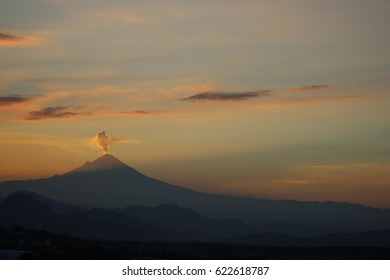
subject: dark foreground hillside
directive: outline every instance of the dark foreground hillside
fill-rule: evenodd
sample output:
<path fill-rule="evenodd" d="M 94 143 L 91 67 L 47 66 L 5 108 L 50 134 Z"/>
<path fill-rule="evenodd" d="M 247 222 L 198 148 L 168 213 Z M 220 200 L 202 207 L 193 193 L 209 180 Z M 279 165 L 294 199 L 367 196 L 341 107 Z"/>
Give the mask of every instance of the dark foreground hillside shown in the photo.
<path fill-rule="evenodd" d="M 301 247 L 279 246 L 258 246 L 235 244 L 207 243 L 197 242 L 151 242 L 92 240 L 72 237 L 68 235 L 53 234 L 46 231 L 36 230 L 19 227 L 14 227 L 10 229 L 0 228 L 0 259 L 7 259 L 8 252 L 28 252 L 27 258 L 51 260 L 51 259 L 80 260 L 86 259 L 91 260 L 97 260 L 152 259 L 216 259 L 220 260 L 227 259 L 262 259 L 291 260 L 295 259 L 302 260 L 340 260 L 344 259 L 359 260 L 371 260 L 390 259 L 390 248 L 365 246 L 357 247 Z"/>

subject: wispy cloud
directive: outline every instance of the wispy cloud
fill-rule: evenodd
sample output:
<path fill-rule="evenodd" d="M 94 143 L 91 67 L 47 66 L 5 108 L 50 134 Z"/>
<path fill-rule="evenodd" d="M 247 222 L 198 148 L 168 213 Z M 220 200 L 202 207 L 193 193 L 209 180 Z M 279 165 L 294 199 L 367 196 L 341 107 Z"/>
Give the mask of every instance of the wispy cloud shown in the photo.
<path fill-rule="evenodd" d="M 21 40 L 24 38 L 8 33 L 0 32 L 0 41 L 16 41 Z"/>
<path fill-rule="evenodd" d="M 91 111 L 85 112 L 80 112 L 70 111 L 74 109 L 74 106 L 61 106 L 53 107 L 49 106 L 47 107 L 42 108 L 39 110 L 32 111 L 28 112 L 25 116 L 17 118 L 19 120 L 36 121 L 50 119 L 61 119 L 74 117 L 81 116 L 88 116 L 92 114 L 92 112 Z"/>
<path fill-rule="evenodd" d="M 284 180 L 274 180 L 275 183 L 289 184 L 292 185 L 304 185 L 311 184 L 315 183 L 315 181 L 304 179 L 288 179 Z"/>
<path fill-rule="evenodd" d="M 260 97 L 267 96 L 271 96 L 270 91 L 266 90 L 261 90 L 263 91 L 243 92 L 208 92 L 200 93 L 184 98 L 178 100 L 182 101 L 241 101 Z"/>
<path fill-rule="evenodd" d="M 18 104 L 24 103 L 30 100 L 30 98 L 23 97 L 19 96 L 0 96 L 0 107 L 5 107 L 12 106 Z"/>
<path fill-rule="evenodd" d="M 343 96 L 318 96 L 307 98 L 285 98 L 277 99 L 267 102 L 256 104 L 256 107 L 262 109 L 271 109 L 290 108 L 294 107 L 307 106 L 318 105 L 337 102 L 355 102 L 367 99 L 368 97 L 357 95 L 345 95 Z"/>
<path fill-rule="evenodd" d="M 331 87 L 325 84 L 315 84 L 298 87 L 281 88 L 277 89 L 272 89 L 257 91 L 233 92 L 219 92 L 213 91 L 219 86 L 209 84 L 205 84 L 209 89 L 204 92 L 198 93 L 185 98 L 179 99 L 181 101 L 239 101 L 251 99 L 259 97 L 270 96 L 274 94 L 286 92 L 307 92 L 316 91 L 324 89 Z M 190 91 L 197 88 L 187 86 L 180 87 L 173 89 L 176 91 Z"/>
<path fill-rule="evenodd" d="M 192 93 L 201 92 L 210 92 L 217 89 L 218 88 L 220 88 L 220 86 L 215 84 L 209 84 L 205 83 L 207 84 L 194 85 L 188 84 L 176 86 L 172 88 L 172 91 L 177 92 L 194 92 Z"/>
<path fill-rule="evenodd" d="M 164 111 L 154 110 L 137 110 L 135 111 L 125 111 L 109 112 L 109 114 L 120 115 L 127 116 L 144 115 L 157 115 L 165 113 Z"/>
<path fill-rule="evenodd" d="M 299 87 L 293 87 L 279 90 L 279 91 L 292 92 L 303 92 L 314 91 L 326 89 L 330 87 L 329 85 L 323 84 L 314 84 L 312 85 L 307 85 Z"/>
<path fill-rule="evenodd" d="M 18 145 L 42 145 L 56 147 L 60 148 L 69 152 L 74 152 L 81 148 L 87 147 L 85 139 L 76 137 L 63 137 L 52 135 L 46 134 L 28 133 L 6 132 L 0 132 L 0 145 L 9 145 L 9 144 L 13 145 L 17 144 Z"/>
<path fill-rule="evenodd" d="M 10 47 L 15 46 L 29 46 L 38 44 L 41 40 L 40 38 L 31 36 L 15 34 L 15 33 L 0 31 L 0 46 L 6 46 Z"/>

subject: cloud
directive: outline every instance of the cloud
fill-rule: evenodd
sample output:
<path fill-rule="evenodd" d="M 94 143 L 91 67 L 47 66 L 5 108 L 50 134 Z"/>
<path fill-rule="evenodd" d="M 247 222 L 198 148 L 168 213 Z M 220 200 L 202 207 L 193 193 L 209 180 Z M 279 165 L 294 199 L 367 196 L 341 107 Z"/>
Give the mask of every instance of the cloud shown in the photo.
<path fill-rule="evenodd" d="M 322 104 L 346 102 L 350 103 L 365 100 L 370 97 L 368 97 L 357 95 L 345 95 L 343 96 L 319 96 L 308 98 L 285 98 L 273 100 L 269 102 L 265 102 L 257 104 L 255 108 L 264 109 L 272 109 L 289 108 L 305 106 L 322 105 Z"/>
<path fill-rule="evenodd" d="M 300 179 L 291 179 L 287 180 L 274 180 L 274 182 L 278 183 L 294 185 L 303 185 L 316 183 L 316 182 L 312 180 Z"/>
<path fill-rule="evenodd" d="M 4 107 L 11 106 L 16 104 L 20 104 L 26 102 L 30 100 L 30 98 L 23 97 L 19 96 L 0 96 L 0 107 Z"/>
<path fill-rule="evenodd" d="M 38 44 L 41 41 L 40 38 L 31 36 L 23 35 L 18 35 L 13 33 L 0 31 L 0 46 L 29 46 Z"/>
<path fill-rule="evenodd" d="M 269 90 L 261 90 L 263 91 L 243 92 L 208 92 L 200 93 L 190 96 L 186 98 L 178 99 L 181 101 L 241 101 L 265 96 L 269 96 L 271 95 Z"/>
<path fill-rule="evenodd" d="M 283 89 L 279 90 L 281 91 L 292 92 L 300 92 L 313 91 L 325 89 L 329 88 L 331 86 L 324 84 L 312 84 L 314 85 L 309 85 L 298 87 L 294 87 Z"/>
<path fill-rule="evenodd" d="M 275 93 L 282 92 L 300 92 L 315 91 L 324 89 L 329 88 L 329 85 L 323 84 L 317 84 L 307 85 L 299 87 L 295 87 L 276 89 L 256 91 L 238 92 L 213 92 L 212 90 L 216 89 L 219 86 L 208 84 L 203 85 L 210 88 L 210 90 L 183 98 L 178 100 L 183 101 L 239 101 L 251 99 L 259 97 L 270 96 Z M 189 91 L 195 89 L 188 86 L 180 87 L 173 89 L 176 91 L 183 91 L 185 90 Z"/>
<path fill-rule="evenodd" d="M 0 32 L 0 41 L 15 41 L 22 40 L 23 38 L 16 35 L 11 34 L 2 32 Z"/>
<path fill-rule="evenodd" d="M 88 116 L 92 114 L 92 112 L 74 112 L 70 111 L 68 111 L 75 107 L 73 106 L 61 106 L 53 107 L 50 106 L 42 108 L 39 110 L 31 111 L 27 113 L 27 115 L 23 117 L 19 117 L 18 120 L 36 120 L 57 119 L 61 119 L 74 117 L 81 116 Z"/>
<path fill-rule="evenodd" d="M 134 111 L 123 111 L 113 112 L 109 112 L 110 114 L 123 115 L 156 115 L 164 113 L 163 111 L 153 110 L 138 110 Z"/>
<path fill-rule="evenodd" d="M 45 134 L 32 133 L 10 132 L 0 132 L 0 145 L 37 145 L 42 146 L 42 145 L 54 147 L 62 149 L 68 152 L 74 152 L 79 149 L 83 149 L 85 145 L 85 139 L 76 137 L 68 137 Z"/>

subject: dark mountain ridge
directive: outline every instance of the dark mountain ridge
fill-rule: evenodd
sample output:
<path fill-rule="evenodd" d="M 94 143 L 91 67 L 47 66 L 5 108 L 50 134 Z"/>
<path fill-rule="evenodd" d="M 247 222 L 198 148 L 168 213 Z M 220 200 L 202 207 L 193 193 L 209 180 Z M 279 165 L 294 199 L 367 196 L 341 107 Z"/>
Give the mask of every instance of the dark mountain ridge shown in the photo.
<path fill-rule="evenodd" d="M 390 247 L 390 230 L 382 230 L 359 232 L 337 232 L 329 234 L 321 234 L 310 237 L 297 236 L 280 232 L 274 232 L 272 227 L 262 226 L 263 232 L 258 232 L 256 227 L 245 224 L 237 220 L 214 220 L 203 216 L 193 210 L 170 204 L 155 207 L 131 206 L 124 209 L 110 209 L 94 208 L 87 210 L 81 210 L 75 207 L 73 209 L 60 214 L 53 211 L 50 206 L 42 202 L 42 198 L 23 192 L 18 192 L 9 195 L 0 205 L 0 227 L 10 228 L 14 226 L 27 227 L 32 229 L 43 230 L 59 234 L 67 233 L 73 236 L 99 240 L 148 241 L 191 242 L 196 241 L 239 244 L 262 246 L 287 247 L 319 247 L 323 246 L 332 247 Z M 279 222 L 277 227 L 288 227 L 287 223 Z M 302 226 L 300 230 L 305 230 L 309 227 Z M 294 225 L 293 229 L 297 229 L 300 225 Z M 52 205 L 56 202 L 50 201 Z"/>
<path fill-rule="evenodd" d="M 57 175 L 46 179 L 0 182 L 0 195 L 6 195 L 17 190 L 23 190 L 36 193 L 52 199 L 69 202 L 73 204 L 94 206 L 106 208 L 123 207 L 130 205 L 141 205 L 154 207 L 163 204 L 170 203 L 193 209 L 203 215 L 215 219 L 238 219 L 251 224 L 262 224 L 273 223 L 281 220 L 291 223 L 313 226 L 325 226 L 329 225 L 343 227 L 348 227 L 358 230 L 369 230 L 390 228 L 390 209 L 378 209 L 350 203 L 320 202 L 304 202 L 289 200 L 283 201 L 229 196 L 200 192 L 167 183 L 145 176 L 136 170 L 128 166 L 111 155 L 105 155 L 90 163 L 88 162 L 82 166 L 62 175 Z"/>
<path fill-rule="evenodd" d="M 44 203 L 42 198 L 26 192 L 16 192 L 9 195 L 0 205 L 0 226 L 10 227 L 15 225 L 58 233 L 68 233 L 74 236 L 99 239 L 150 240 L 173 240 L 210 241 L 223 236 L 231 236 L 248 232 L 246 226 L 241 221 L 225 220 L 214 220 L 203 216 L 193 210 L 169 204 L 156 207 L 128 207 L 124 209 L 117 208 L 111 209 L 94 208 L 87 210 L 75 207 L 63 213 L 55 213 L 52 208 L 56 201 L 48 200 L 50 206 Z"/>

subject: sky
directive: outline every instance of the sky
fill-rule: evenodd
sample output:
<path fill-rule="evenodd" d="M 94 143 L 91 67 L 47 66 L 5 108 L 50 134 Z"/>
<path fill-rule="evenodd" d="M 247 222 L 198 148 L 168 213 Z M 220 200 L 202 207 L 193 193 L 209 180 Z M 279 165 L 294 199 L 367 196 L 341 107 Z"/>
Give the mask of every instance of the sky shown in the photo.
<path fill-rule="evenodd" d="M 102 130 L 110 140 L 109 152 L 146 175 L 196 190 L 242 196 L 310 201 L 343 201 L 390 209 L 390 24 L 388 0 L 272 0 L 224 0 L 148 1 L 116 0 L 0 0 L 0 181 L 44 177 L 64 173 L 103 154 L 92 139 Z"/>

